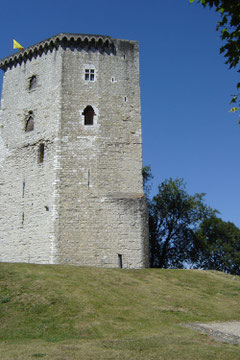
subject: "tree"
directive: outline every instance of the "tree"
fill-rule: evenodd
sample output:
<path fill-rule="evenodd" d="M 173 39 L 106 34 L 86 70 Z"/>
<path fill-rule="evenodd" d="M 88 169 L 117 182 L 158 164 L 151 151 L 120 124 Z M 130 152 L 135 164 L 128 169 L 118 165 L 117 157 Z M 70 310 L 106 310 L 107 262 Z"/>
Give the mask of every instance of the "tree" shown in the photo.
<path fill-rule="evenodd" d="M 201 223 L 199 228 L 195 233 L 194 247 L 195 251 L 195 267 L 205 269 L 212 270 L 212 269 L 226 272 L 232 274 L 240 275 L 240 229 L 230 222 L 224 222 L 222 219 L 212 216 L 206 219 Z"/>
<path fill-rule="evenodd" d="M 149 195 L 151 188 L 151 184 L 149 184 L 150 180 L 154 179 L 153 178 L 152 171 L 151 173 L 151 168 L 148 164 L 147 166 L 144 166 L 142 170 L 143 182 L 143 189 L 145 194 L 148 201 L 150 201 L 149 196 Z"/>
<path fill-rule="evenodd" d="M 239 62 L 240 58 L 240 0 L 189 0 L 191 4 L 196 1 L 201 4 L 205 7 L 209 6 L 210 8 L 215 7 L 216 11 L 220 14 L 221 20 L 217 24 L 217 30 L 221 32 L 220 38 L 223 40 L 224 44 L 220 49 L 220 53 L 223 53 L 226 58 L 226 64 L 228 64 L 230 68 L 237 68 L 237 72 L 240 72 Z M 235 105 L 238 103 L 240 107 L 240 94 L 238 93 L 232 96 L 231 103 Z M 239 110 L 239 107 L 233 106 L 230 111 L 233 112 Z M 240 88 L 240 81 L 237 84 L 237 92 Z M 239 125 L 240 123 L 240 115 L 239 117 Z"/>
<path fill-rule="evenodd" d="M 150 263 L 152 267 L 160 267 L 166 268 L 170 267 L 183 268 L 185 263 L 190 260 L 193 252 L 194 240 L 194 232 L 196 228 L 202 220 L 212 215 L 216 212 L 204 204 L 203 199 L 205 194 L 197 194 L 190 196 L 186 191 L 183 179 L 172 180 L 171 178 L 161 183 L 158 187 L 158 192 L 149 203 L 149 217 L 150 239 Z"/>

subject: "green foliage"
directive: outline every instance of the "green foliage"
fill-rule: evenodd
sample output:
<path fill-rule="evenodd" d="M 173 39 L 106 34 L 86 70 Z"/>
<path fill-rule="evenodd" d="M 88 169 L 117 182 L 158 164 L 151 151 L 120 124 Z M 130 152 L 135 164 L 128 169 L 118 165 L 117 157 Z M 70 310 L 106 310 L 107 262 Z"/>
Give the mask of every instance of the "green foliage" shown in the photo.
<path fill-rule="evenodd" d="M 148 166 L 143 167 L 142 171 L 143 181 L 143 186 L 144 192 L 147 198 L 148 200 L 149 198 L 149 193 L 151 189 L 151 184 L 148 183 L 153 179 L 153 176 L 151 172 L 151 168 L 148 164 Z"/>
<path fill-rule="evenodd" d="M 185 184 L 183 179 L 172 180 L 171 178 L 161 183 L 158 188 L 158 193 L 153 198 L 149 205 L 150 251 L 150 262 L 152 267 L 174 268 L 183 268 L 185 263 L 191 259 L 194 243 L 194 231 L 201 221 L 217 212 L 205 205 L 203 199 L 205 194 L 201 193 L 192 196 L 187 193 Z"/>
<path fill-rule="evenodd" d="M 154 196 L 152 200 L 148 197 L 149 219 L 150 263 L 151 267 L 176 268 L 184 268 L 187 262 L 190 266 L 197 268 L 223 271 L 231 274 L 240 275 L 240 230 L 233 223 L 225 222 L 215 215 L 219 212 L 205 205 L 204 200 L 204 194 L 202 193 L 191 196 L 187 193 L 185 184 L 183 179 L 172 180 L 171 178 L 161 183 L 158 188 L 158 193 Z M 148 181 L 152 178 L 150 165 L 143 169 L 145 189 L 148 188 Z"/>
<path fill-rule="evenodd" d="M 230 68 L 236 68 L 238 73 L 240 73 L 239 61 L 240 59 L 240 0 L 196 0 L 197 2 L 201 4 L 205 7 L 209 6 L 210 8 L 215 7 L 216 11 L 220 14 L 221 20 L 217 24 L 216 28 L 220 33 L 220 37 L 224 43 L 220 49 L 220 53 L 223 53 L 226 59 L 226 64 L 228 64 Z M 234 103 L 238 102 L 240 106 L 240 93 L 234 95 L 230 103 Z M 235 107 L 229 111 L 234 112 L 239 108 Z M 240 82 L 238 82 L 236 87 L 238 91 L 240 87 Z M 192 4 L 195 0 L 190 0 Z M 239 124 L 240 122 L 240 115 L 239 117 Z"/>
<path fill-rule="evenodd" d="M 199 229 L 195 232 L 195 249 L 196 253 L 195 266 L 196 268 L 211 269 L 222 271 L 232 274 L 240 275 L 240 230 L 232 222 L 225 222 L 221 219 L 213 216 L 201 222 Z"/>

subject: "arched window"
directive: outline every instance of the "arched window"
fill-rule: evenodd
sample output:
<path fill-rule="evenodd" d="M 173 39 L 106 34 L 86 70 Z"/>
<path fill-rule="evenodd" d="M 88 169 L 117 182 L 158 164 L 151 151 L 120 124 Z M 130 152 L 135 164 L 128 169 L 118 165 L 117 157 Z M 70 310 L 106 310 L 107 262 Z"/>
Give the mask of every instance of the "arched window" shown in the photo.
<path fill-rule="evenodd" d="M 26 116 L 25 125 L 25 132 L 29 132 L 33 130 L 34 128 L 34 122 L 33 115 L 32 111 L 29 111 L 28 115 Z"/>
<path fill-rule="evenodd" d="M 82 114 L 83 116 L 84 114 L 84 125 L 93 125 L 94 123 L 94 114 L 95 116 L 94 110 L 89 104 L 84 110 Z"/>

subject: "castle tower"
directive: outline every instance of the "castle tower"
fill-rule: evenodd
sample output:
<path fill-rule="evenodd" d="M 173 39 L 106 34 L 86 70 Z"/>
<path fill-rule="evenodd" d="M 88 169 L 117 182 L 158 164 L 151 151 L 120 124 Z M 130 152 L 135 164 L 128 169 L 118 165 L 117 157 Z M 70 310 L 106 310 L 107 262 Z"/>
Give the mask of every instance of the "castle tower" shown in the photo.
<path fill-rule="evenodd" d="M 148 265 L 147 211 L 142 185 L 142 154 L 138 43 L 134 41 L 118 40 L 107 36 L 72 34 L 59 34 L 0 61 L 0 67 L 4 72 L 0 117 L 0 261 L 61 264 L 71 264 L 85 266 L 140 268 Z"/>

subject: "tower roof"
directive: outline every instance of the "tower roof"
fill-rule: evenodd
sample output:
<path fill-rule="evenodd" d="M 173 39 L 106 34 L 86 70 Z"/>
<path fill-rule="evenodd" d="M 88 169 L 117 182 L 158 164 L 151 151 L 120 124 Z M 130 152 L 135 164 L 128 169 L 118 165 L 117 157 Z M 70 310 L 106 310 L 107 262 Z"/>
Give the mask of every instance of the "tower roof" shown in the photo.
<path fill-rule="evenodd" d="M 109 51 L 114 52 L 114 44 L 113 39 L 109 36 L 101 35 L 81 34 L 65 33 L 61 33 L 33 45 L 26 48 L 22 51 L 13 54 L 0 60 L 0 69 L 5 71 L 9 66 L 10 68 L 18 63 L 25 62 L 33 57 L 39 56 L 60 46 L 65 47 L 80 47 L 89 49 L 93 48 L 109 52 Z"/>

